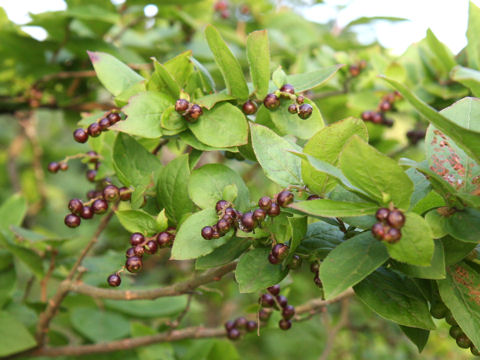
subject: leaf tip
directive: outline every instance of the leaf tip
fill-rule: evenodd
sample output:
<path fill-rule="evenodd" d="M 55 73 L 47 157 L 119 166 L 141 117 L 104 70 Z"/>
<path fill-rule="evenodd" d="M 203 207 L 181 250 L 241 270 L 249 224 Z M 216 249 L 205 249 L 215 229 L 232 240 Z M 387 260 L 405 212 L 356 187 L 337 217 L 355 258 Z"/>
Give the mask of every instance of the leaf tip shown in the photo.
<path fill-rule="evenodd" d="M 99 61 L 100 59 L 99 53 L 98 52 L 90 51 L 87 50 L 87 53 L 92 63 L 95 63 Z"/>

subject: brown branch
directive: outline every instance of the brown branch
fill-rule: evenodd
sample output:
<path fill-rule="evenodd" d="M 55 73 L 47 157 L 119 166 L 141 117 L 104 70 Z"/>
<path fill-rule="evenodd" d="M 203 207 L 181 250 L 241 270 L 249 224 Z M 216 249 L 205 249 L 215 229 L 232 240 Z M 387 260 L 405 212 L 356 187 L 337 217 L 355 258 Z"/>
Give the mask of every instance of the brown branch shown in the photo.
<path fill-rule="evenodd" d="M 341 303 L 341 309 L 340 318 L 337 323 L 328 333 L 326 342 L 326 346 L 319 360 L 327 360 L 334 347 L 334 341 L 337 335 L 340 331 L 348 322 L 348 318 L 349 300 L 344 298 Z"/>
<path fill-rule="evenodd" d="M 192 292 L 196 288 L 202 285 L 218 280 L 226 274 L 232 271 L 236 268 L 236 263 L 233 262 L 218 268 L 213 269 L 187 280 L 168 286 L 160 288 L 148 290 L 121 290 L 100 288 L 82 283 L 71 283 L 70 288 L 69 286 L 70 291 L 94 297 L 106 299 L 125 300 L 156 299 L 162 297 L 175 296 Z"/>
<path fill-rule="evenodd" d="M 49 268 L 45 276 L 41 281 L 40 283 L 41 289 L 41 301 L 46 303 L 47 299 L 47 288 L 48 282 L 55 268 L 55 260 L 59 250 L 53 249 L 51 253 L 50 262 Z"/>

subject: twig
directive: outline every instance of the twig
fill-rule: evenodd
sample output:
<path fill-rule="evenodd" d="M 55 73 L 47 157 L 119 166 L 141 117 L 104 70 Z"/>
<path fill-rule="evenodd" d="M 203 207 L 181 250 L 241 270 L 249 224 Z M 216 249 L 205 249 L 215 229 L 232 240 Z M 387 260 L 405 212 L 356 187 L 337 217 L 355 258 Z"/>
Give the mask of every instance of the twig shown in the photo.
<path fill-rule="evenodd" d="M 49 268 L 44 278 L 42 279 L 40 284 L 41 288 L 41 301 L 46 303 L 47 299 L 47 288 L 48 282 L 55 268 L 55 260 L 57 253 L 58 255 L 58 251 L 57 249 L 53 249 L 51 253 L 50 262 Z"/>
<path fill-rule="evenodd" d="M 193 299 L 194 293 L 190 293 L 188 296 L 187 301 L 187 303 L 183 311 L 179 314 L 175 320 L 169 323 L 169 325 L 171 328 L 170 332 L 171 332 L 178 327 L 183 319 L 186 315 L 190 309 L 191 303 Z"/>
<path fill-rule="evenodd" d="M 335 338 L 341 329 L 347 324 L 348 320 L 348 316 L 349 300 L 344 298 L 341 303 L 341 309 L 340 318 L 337 324 L 328 333 L 326 342 L 326 346 L 319 360 L 327 360 L 334 346 L 334 342 Z"/>

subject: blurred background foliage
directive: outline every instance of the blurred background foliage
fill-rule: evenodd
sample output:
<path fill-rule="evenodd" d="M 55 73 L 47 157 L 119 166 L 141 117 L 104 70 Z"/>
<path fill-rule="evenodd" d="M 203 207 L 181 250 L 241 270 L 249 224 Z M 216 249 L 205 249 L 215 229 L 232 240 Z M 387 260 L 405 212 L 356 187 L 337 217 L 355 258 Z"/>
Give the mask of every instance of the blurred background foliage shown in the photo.
<path fill-rule="evenodd" d="M 32 253 L 39 270 L 33 272 L 31 260 L 12 256 L 7 250 L 0 248 L 0 307 L 20 320 L 33 331 L 39 313 L 45 306 L 46 294 L 51 294 L 93 232 L 96 220 L 72 232 L 62 224 L 68 198 L 84 196 L 90 188 L 85 177 L 85 163 L 71 160 L 69 171 L 54 176 L 45 172 L 47 163 L 86 151 L 83 146 L 72 141 L 71 133 L 79 119 L 94 111 L 110 109 L 116 106 L 95 77 L 86 50 L 108 52 L 142 73 L 151 73 L 151 56 L 162 62 L 188 49 L 212 74 L 216 83 L 222 87 L 222 79 L 202 34 L 205 24 L 216 25 L 246 70 L 245 43 L 246 35 L 255 30 L 268 28 L 272 58 L 272 70 L 281 65 L 287 73 L 301 73 L 336 64 L 346 64 L 327 85 L 308 95 L 318 103 L 327 124 L 376 108 L 382 97 L 391 91 L 377 75 L 384 74 L 406 84 L 432 106 L 440 110 L 469 94 L 469 90 L 452 79 L 452 64 L 468 65 L 462 51 L 456 57 L 429 32 L 424 40 L 412 45 L 402 56 L 394 57 L 377 43 L 359 43 L 355 26 L 380 19 L 361 18 L 340 29 L 334 23 L 319 24 L 306 21 L 296 9 L 315 3 L 297 0 L 276 3 L 266 0 L 229 0 L 226 10 L 220 11 L 213 0 L 129 0 L 117 6 L 109 0 L 66 0 L 67 10 L 31 15 L 30 26 L 40 26 L 49 34 L 44 41 L 35 40 L 9 19 L 0 7 L 0 204 L 13 193 L 21 191 L 28 200 L 28 213 L 22 227 L 15 230 L 19 245 Z M 328 342 L 334 342 L 330 359 L 470 359 L 469 352 L 457 348 L 444 323 L 438 323 L 439 330 L 433 333 L 421 356 L 396 325 L 379 318 L 357 300 L 350 303 L 348 322 L 333 340 L 327 336 L 339 317 L 339 305 L 332 305 L 327 312 L 308 321 L 295 324 L 290 332 L 284 333 L 274 326 L 262 331 L 262 337 L 251 335 L 235 344 L 222 340 L 192 340 L 103 355 L 84 356 L 93 359 L 256 359 L 318 359 Z M 152 302 L 99 301 L 80 295 L 71 295 L 66 300 L 53 325 L 50 340 L 52 345 L 103 341 L 147 334 L 166 328 L 166 322 L 183 310 L 187 297 L 158 299 Z M 212 285 L 196 297 L 185 323 L 218 325 L 231 318 L 256 310 L 256 297 L 240 294 L 231 280 Z M 384 152 L 423 161 L 422 141 L 412 144 L 406 137 L 407 130 L 424 130 L 426 126 L 405 101 L 399 101 L 391 116 L 395 123 L 391 128 L 368 123 L 371 143 Z M 121 265 L 128 242 L 128 235 L 114 219 L 93 254 L 86 260 L 83 280 L 89 284 L 104 287 L 106 276 Z M 191 274 L 192 264 L 168 260 L 168 250 L 162 250 L 159 256 L 149 258 L 141 275 L 124 277 L 124 286 L 139 288 L 172 283 Z M 311 274 L 305 266 L 285 281 L 290 303 L 296 305 L 322 294 L 313 284 Z M 225 162 L 246 176 L 254 199 L 267 192 L 273 185 L 265 180 L 261 172 L 252 172 L 249 164 L 226 159 L 219 153 L 210 153 L 207 161 Z M 54 251 L 56 266 L 47 288 L 41 284 Z M 364 60 L 367 67 L 356 77 L 348 69 Z M 177 152 L 175 143 L 171 142 L 165 151 Z M 401 21 L 392 17 L 381 21 Z"/>

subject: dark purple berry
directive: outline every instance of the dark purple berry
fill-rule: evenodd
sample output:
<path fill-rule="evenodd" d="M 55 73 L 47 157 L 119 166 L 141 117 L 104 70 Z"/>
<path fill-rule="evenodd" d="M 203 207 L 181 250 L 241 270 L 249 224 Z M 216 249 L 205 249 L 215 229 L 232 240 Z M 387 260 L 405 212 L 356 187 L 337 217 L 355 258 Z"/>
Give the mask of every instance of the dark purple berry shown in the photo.
<path fill-rule="evenodd" d="M 296 114 L 298 112 L 297 105 L 295 104 L 291 104 L 290 106 L 289 104 L 288 111 L 291 114 Z"/>
<path fill-rule="evenodd" d="M 241 332 L 237 329 L 234 328 L 227 332 L 227 337 L 231 340 L 236 340 L 240 338 L 241 334 Z"/>
<path fill-rule="evenodd" d="M 380 111 L 383 112 L 387 112 L 391 110 L 392 110 L 392 104 L 388 101 L 382 101 L 379 106 Z"/>
<path fill-rule="evenodd" d="M 370 111 L 364 111 L 361 115 L 362 120 L 367 121 L 372 121 L 373 116 L 374 112 Z"/>
<path fill-rule="evenodd" d="M 69 163 L 64 162 L 60 162 L 59 165 L 60 170 L 63 171 L 67 171 L 69 167 L 68 164 Z"/>
<path fill-rule="evenodd" d="M 202 227 L 201 233 L 202 237 L 206 240 L 211 240 L 213 237 L 214 230 L 213 229 L 211 226 L 207 226 L 203 228 Z"/>
<path fill-rule="evenodd" d="M 272 249 L 272 255 L 279 259 L 279 260 L 283 260 L 288 254 L 289 247 L 287 245 L 283 244 L 276 244 Z"/>
<path fill-rule="evenodd" d="M 80 213 L 81 218 L 86 219 L 91 219 L 94 215 L 92 208 L 89 206 L 83 206 L 82 211 Z"/>
<path fill-rule="evenodd" d="M 219 212 L 223 211 L 229 204 L 226 200 L 218 200 L 215 206 L 216 211 Z"/>
<path fill-rule="evenodd" d="M 275 301 L 274 297 L 270 294 L 266 293 L 267 294 L 262 294 L 262 295 L 259 300 L 259 302 L 263 307 L 267 307 L 268 308 L 274 306 L 275 302 Z"/>
<path fill-rule="evenodd" d="M 89 125 L 87 131 L 89 136 L 93 137 L 97 137 L 101 134 L 102 130 L 99 124 L 95 122 Z"/>
<path fill-rule="evenodd" d="M 279 107 L 280 103 L 280 101 L 278 97 L 274 94 L 270 93 L 265 97 L 263 103 L 266 108 L 270 110 L 273 110 Z"/>
<path fill-rule="evenodd" d="M 292 305 L 288 305 L 288 304 L 284 307 L 283 308 L 282 313 L 282 317 L 286 320 L 290 320 L 295 314 L 295 309 Z"/>
<path fill-rule="evenodd" d="M 400 240 L 401 236 L 401 231 L 398 229 L 394 228 L 390 228 L 385 234 L 383 238 L 385 241 L 392 244 L 397 242 Z"/>
<path fill-rule="evenodd" d="M 305 103 L 301 105 L 300 105 L 298 109 L 298 117 L 299 117 L 304 120 L 309 118 L 312 114 L 313 110 L 313 107 L 309 104 Z"/>
<path fill-rule="evenodd" d="M 271 253 L 270 253 L 268 257 L 268 261 L 272 264 L 275 265 L 279 263 L 281 261 Z"/>
<path fill-rule="evenodd" d="M 108 277 L 107 281 L 109 285 L 113 287 L 117 287 L 120 286 L 121 282 L 121 277 L 117 274 L 112 274 Z"/>
<path fill-rule="evenodd" d="M 385 228 L 383 224 L 381 223 L 377 223 L 372 226 L 371 231 L 374 237 L 380 240 L 381 240 L 384 238 L 385 234 Z"/>
<path fill-rule="evenodd" d="M 275 296 L 279 295 L 281 289 L 279 285 L 277 284 L 267 288 L 267 290 L 271 295 Z"/>
<path fill-rule="evenodd" d="M 459 347 L 464 349 L 469 348 L 472 344 L 471 340 L 464 334 L 462 335 L 461 335 L 456 338 L 456 342 Z"/>
<path fill-rule="evenodd" d="M 302 105 L 304 103 L 305 99 L 305 97 L 301 95 L 298 95 L 296 99 L 296 101 L 298 105 Z"/>
<path fill-rule="evenodd" d="M 255 103 L 255 102 L 248 100 L 250 101 L 245 102 L 242 107 L 244 114 L 249 115 L 254 115 L 257 110 L 257 106 Z"/>
<path fill-rule="evenodd" d="M 376 124 L 382 124 L 384 120 L 384 116 L 380 113 L 374 112 L 372 112 L 371 119 L 372 122 Z"/>
<path fill-rule="evenodd" d="M 262 209 L 256 209 L 253 213 L 253 217 L 255 221 L 259 223 L 263 221 L 265 219 L 266 215 L 266 211 Z"/>
<path fill-rule="evenodd" d="M 121 118 L 119 114 L 115 112 L 111 112 L 107 117 L 111 125 L 115 124 L 116 123 L 121 120 Z"/>
<path fill-rule="evenodd" d="M 188 111 L 187 116 L 187 120 L 191 122 L 196 122 L 198 119 L 203 113 L 203 112 L 202 108 L 198 105 L 195 104 L 191 106 L 191 107 Z"/>
<path fill-rule="evenodd" d="M 104 131 L 108 130 L 108 129 L 111 125 L 110 120 L 106 117 L 105 117 L 101 119 L 98 124 L 99 124 L 101 130 Z"/>
<path fill-rule="evenodd" d="M 256 330 L 258 326 L 257 322 L 255 321 L 248 321 L 246 325 L 246 328 L 247 332 L 252 332 Z"/>
<path fill-rule="evenodd" d="M 230 222 L 227 220 L 223 218 L 217 222 L 217 226 L 218 230 L 221 234 L 226 234 L 230 229 Z"/>
<path fill-rule="evenodd" d="M 139 245 L 138 245 L 134 247 L 134 252 L 135 256 L 141 257 L 143 256 L 145 252 L 145 248 L 143 246 Z"/>
<path fill-rule="evenodd" d="M 227 331 L 229 331 L 235 328 L 235 322 L 231 320 L 230 320 L 226 322 L 225 322 L 224 326 Z"/>
<path fill-rule="evenodd" d="M 225 215 L 221 218 L 226 221 L 227 221 L 227 222 L 230 226 L 234 225 L 235 222 L 233 218 L 229 215 Z"/>
<path fill-rule="evenodd" d="M 221 233 L 220 233 L 216 224 L 212 226 L 213 232 L 212 237 L 213 239 L 217 239 L 221 237 Z"/>
<path fill-rule="evenodd" d="M 290 320 L 281 319 L 279 322 L 279 325 L 280 329 L 285 330 L 289 330 L 291 328 L 292 324 Z"/>
<path fill-rule="evenodd" d="M 288 304 L 288 300 L 285 296 L 281 295 L 277 295 L 276 298 L 277 301 L 276 302 L 282 307 L 280 308 L 285 308 Z"/>
<path fill-rule="evenodd" d="M 136 246 L 141 244 L 144 242 L 145 238 L 143 234 L 136 232 L 137 233 L 133 233 L 130 237 L 130 243 L 132 246 Z"/>
<path fill-rule="evenodd" d="M 244 317 L 240 317 L 235 320 L 235 327 L 238 329 L 242 329 L 246 327 L 247 323 L 247 319 Z"/>
<path fill-rule="evenodd" d="M 158 251 L 158 247 L 157 242 L 151 240 L 147 242 L 145 246 L 145 252 L 146 252 L 151 255 L 156 253 Z"/>
<path fill-rule="evenodd" d="M 271 206 L 269 210 L 267 210 L 267 214 L 271 217 L 275 217 L 279 215 L 281 211 L 280 208 L 280 207 L 276 202 L 272 202 Z"/>
<path fill-rule="evenodd" d="M 237 214 L 236 210 L 231 207 L 229 207 L 225 209 L 225 214 L 226 216 L 230 216 L 232 219 L 236 219 L 237 218 Z"/>
<path fill-rule="evenodd" d="M 69 201 L 68 208 L 73 214 L 79 215 L 81 212 L 83 208 L 83 204 L 81 200 L 80 199 L 74 198 Z"/>
<path fill-rule="evenodd" d="M 129 201 L 131 198 L 131 190 L 127 187 L 121 187 L 119 190 L 119 192 L 120 200 L 125 201 Z"/>
<path fill-rule="evenodd" d="M 133 256 L 137 256 L 136 251 L 135 253 L 135 248 L 133 247 L 131 247 L 126 250 L 126 257 L 129 258 Z"/>
<path fill-rule="evenodd" d="M 389 209 L 385 208 L 381 208 L 379 209 L 378 209 L 375 216 L 376 216 L 377 220 L 382 221 L 386 221 L 388 216 L 390 212 Z"/>
<path fill-rule="evenodd" d="M 47 168 L 50 173 L 56 173 L 58 172 L 60 168 L 60 164 L 57 162 L 50 162 L 47 167 Z"/>
<path fill-rule="evenodd" d="M 87 131 L 86 131 L 82 128 L 78 128 L 80 129 L 76 129 L 73 134 L 74 140 L 79 143 L 83 143 L 87 142 L 89 136 L 88 135 Z"/>
<path fill-rule="evenodd" d="M 87 192 L 87 197 L 88 199 L 92 199 L 96 197 L 97 195 L 95 194 L 97 194 L 96 190 L 91 190 Z"/>
<path fill-rule="evenodd" d="M 403 227 L 405 223 L 405 216 L 401 211 L 397 210 L 393 210 L 389 212 L 387 219 L 388 224 L 394 228 L 399 229 Z"/>
<path fill-rule="evenodd" d="M 294 198 L 294 194 L 287 190 L 283 190 L 285 191 L 281 191 L 277 196 L 276 201 L 280 207 L 285 207 L 292 203 Z"/>
<path fill-rule="evenodd" d="M 189 106 L 189 102 L 185 99 L 178 99 L 175 104 L 175 111 L 181 113 L 185 112 L 188 108 Z"/>
<path fill-rule="evenodd" d="M 280 89 L 281 92 L 287 93 L 293 95 L 295 94 L 295 90 L 293 86 L 290 84 L 284 84 Z"/>
<path fill-rule="evenodd" d="M 106 201 L 115 201 L 119 199 L 120 193 L 118 187 L 114 185 L 108 185 L 104 188 L 103 192 L 103 196 Z"/>
<path fill-rule="evenodd" d="M 64 221 L 65 225 L 66 225 L 71 228 L 75 228 L 79 226 L 81 222 L 81 218 L 77 215 L 73 214 L 68 214 L 67 216 L 66 214 Z"/>
<path fill-rule="evenodd" d="M 98 199 L 94 201 L 92 205 L 92 209 L 95 214 L 101 214 L 107 211 L 108 207 L 108 203 L 104 200 L 102 199 Z"/>
<path fill-rule="evenodd" d="M 258 206 L 262 209 L 268 211 L 270 208 L 272 204 L 272 202 L 271 198 L 265 196 L 261 198 L 260 198 L 258 202 Z"/>
<path fill-rule="evenodd" d="M 244 228 L 244 230 L 248 232 L 253 230 L 255 226 L 255 220 L 252 212 L 247 212 L 243 214 L 241 218 L 241 222 Z"/>
<path fill-rule="evenodd" d="M 95 182 L 96 174 L 97 176 L 97 171 L 95 170 L 88 170 L 86 174 L 87 180 L 91 182 Z"/>
<path fill-rule="evenodd" d="M 271 309 L 263 308 L 259 310 L 259 319 L 262 321 L 267 321 L 270 317 L 272 313 Z"/>
<path fill-rule="evenodd" d="M 143 265 L 142 260 L 140 257 L 136 256 L 132 256 L 127 259 L 126 262 L 125 266 L 128 271 L 132 273 L 134 273 L 140 271 Z"/>
<path fill-rule="evenodd" d="M 165 231 L 160 233 L 157 236 L 157 242 L 160 248 L 168 247 L 173 243 L 173 239 L 175 237 L 171 234 Z M 203 237 L 203 232 L 202 235 Z"/>
<path fill-rule="evenodd" d="M 465 334 L 464 333 L 459 326 L 452 326 L 449 331 L 450 336 L 455 339 L 456 339 L 460 336 Z"/>

